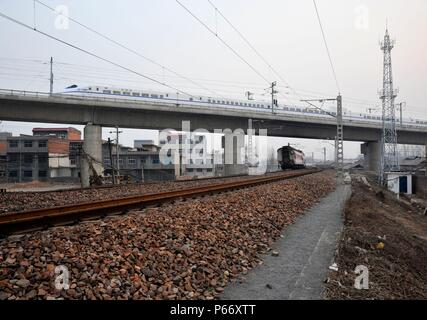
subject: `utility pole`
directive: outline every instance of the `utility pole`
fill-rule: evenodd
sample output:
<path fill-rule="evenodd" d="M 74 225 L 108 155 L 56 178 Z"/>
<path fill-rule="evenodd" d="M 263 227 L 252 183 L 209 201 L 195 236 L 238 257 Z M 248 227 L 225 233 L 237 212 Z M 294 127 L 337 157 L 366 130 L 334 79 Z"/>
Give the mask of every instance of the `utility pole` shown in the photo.
<path fill-rule="evenodd" d="M 336 118 L 337 124 L 337 131 L 335 152 L 336 156 L 336 163 L 337 179 L 339 183 L 343 182 L 344 159 L 343 148 L 343 125 L 342 102 L 342 97 L 340 93 L 337 97 L 338 98 L 324 99 L 300 100 L 307 103 L 313 107 L 322 111 L 326 114 L 332 117 Z M 322 103 L 326 101 L 336 101 L 337 105 L 337 110 L 336 114 L 326 111 L 310 102 L 314 101 Z"/>
<path fill-rule="evenodd" d="M 277 102 L 276 95 L 278 92 L 275 88 L 277 84 L 275 80 L 271 85 L 271 97 L 272 101 L 271 106 L 272 112 L 274 115 L 274 106 L 277 106 Z"/>
<path fill-rule="evenodd" d="M 343 141 L 343 126 L 342 103 L 342 98 L 341 94 L 339 94 L 336 99 L 337 103 L 337 117 L 336 115 L 337 121 L 337 146 L 336 151 L 337 157 L 336 161 L 337 163 L 337 167 L 338 181 L 342 183 L 344 176 L 344 164 Z"/>
<path fill-rule="evenodd" d="M 392 65 L 391 56 L 391 51 L 394 47 L 395 41 L 391 40 L 387 28 L 384 39 L 381 43 L 381 49 L 384 53 L 383 68 L 383 88 L 380 92 L 380 98 L 382 101 L 382 128 L 381 151 L 381 159 L 379 171 L 379 181 L 381 185 L 385 185 L 387 181 L 386 176 L 387 172 L 400 171 L 397 148 L 397 135 L 395 113 L 395 106 L 394 102 L 398 92 L 393 87 Z"/>
<path fill-rule="evenodd" d="M 116 163 L 116 175 L 117 177 L 116 182 L 119 183 L 119 178 L 118 178 L 120 174 L 119 156 L 119 134 L 123 132 L 121 130 L 120 132 L 118 126 L 115 126 L 116 130 L 114 131 L 110 131 L 110 133 L 116 133 Z"/>
<path fill-rule="evenodd" d="M 111 166 L 112 172 L 111 170 L 112 174 L 112 180 L 113 184 L 116 184 L 115 177 L 114 167 L 113 163 L 112 150 L 111 140 L 112 139 L 108 138 L 108 143 L 109 155 Z"/>
<path fill-rule="evenodd" d="M 403 127 L 403 107 L 406 106 L 406 102 L 402 102 L 395 105 L 398 106 L 399 106 L 400 112 L 400 126 Z"/>
<path fill-rule="evenodd" d="M 53 93 L 53 82 L 54 78 L 53 71 L 53 57 L 51 57 L 50 62 L 50 90 L 49 92 L 51 96 Z"/>

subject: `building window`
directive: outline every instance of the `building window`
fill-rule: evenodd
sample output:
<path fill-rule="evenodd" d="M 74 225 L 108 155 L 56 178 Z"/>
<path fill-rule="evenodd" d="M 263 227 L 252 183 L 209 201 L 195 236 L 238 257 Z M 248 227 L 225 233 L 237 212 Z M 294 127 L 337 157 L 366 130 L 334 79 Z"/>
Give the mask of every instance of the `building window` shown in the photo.
<path fill-rule="evenodd" d="M 123 159 L 121 158 L 119 158 L 119 164 L 122 165 L 123 163 Z"/>
<path fill-rule="evenodd" d="M 17 148 L 18 146 L 18 141 L 14 140 L 13 141 L 9 141 L 9 147 L 12 148 Z"/>
<path fill-rule="evenodd" d="M 9 171 L 9 177 L 18 177 L 18 171 L 14 170 L 15 171 Z"/>
<path fill-rule="evenodd" d="M 31 178 L 33 175 L 33 174 L 32 170 L 25 170 L 23 176 L 27 178 Z"/>
<path fill-rule="evenodd" d="M 160 160 L 159 162 L 159 156 L 154 156 L 152 160 L 152 163 L 155 164 L 159 164 Z"/>
<path fill-rule="evenodd" d="M 38 176 L 41 178 L 43 178 L 47 177 L 47 171 L 45 170 L 41 170 L 38 172 Z"/>
<path fill-rule="evenodd" d="M 128 160 L 128 164 L 131 165 L 136 165 L 136 159 L 132 158 L 129 158 Z"/>
<path fill-rule="evenodd" d="M 47 146 L 47 141 L 39 141 L 38 143 L 38 147 L 41 148 L 46 148 Z"/>
<path fill-rule="evenodd" d="M 33 156 L 31 155 L 24 155 L 24 163 L 27 164 L 32 164 L 33 162 Z"/>
<path fill-rule="evenodd" d="M 76 165 L 76 158 L 74 157 L 70 157 L 70 164 L 72 165 Z"/>
<path fill-rule="evenodd" d="M 24 147 L 27 148 L 32 148 L 33 146 L 33 141 L 24 141 Z"/>
<path fill-rule="evenodd" d="M 107 166 L 111 165 L 111 162 L 109 158 L 104 158 L 104 165 L 108 165 Z"/>
<path fill-rule="evenodd" d="M 42 164 L 46 164 L 47 162 L 48 157 L 45 153 L 45 155 L 39 155 L 38 157 L 38 161 L 39 165 Z"/>
<path fill-rule="evenodd" d="M 12 164 L 16 164 L 17 161 L 18 163 L 18 155 L 16 154 L 9 154 L 8 157 L 8 161 L 12 163 Z"/>

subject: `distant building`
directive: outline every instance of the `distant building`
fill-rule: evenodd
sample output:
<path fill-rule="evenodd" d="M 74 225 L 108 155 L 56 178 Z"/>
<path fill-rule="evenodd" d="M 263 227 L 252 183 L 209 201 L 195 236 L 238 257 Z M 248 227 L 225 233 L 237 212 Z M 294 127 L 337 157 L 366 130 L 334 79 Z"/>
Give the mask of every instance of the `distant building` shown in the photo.
<path fill-rule="evenodd" d="M 78 150 L 82 143 L 80 131 L 71 127 L 66 128 L 34 128 L 32 136 L 28 135 L 12 136 L 12 133 L 0 133 L 0 181 L 15 182 L 28 182 L 36 180 L 46 181 L 55 180 L 69 181 L 78 178 Z"/>
<path fill-rule="evenodd" d="M 33 136 L 54 137 L 67 140 L 74 141 L 80 141 L 81 139 L 81 131 L 78 130 L 72 127 L 67 127 L 69 128 L 33 128 L 32 133 L 33 131 Z"/>
<path fill-rule="evenodd" d="M 141 142 L 143 140 L 137 140 L 134 144 L 138 148 L 134 148 L 119 146 L 119 169 L 120 175 L 124 176 L 126 175 L 130 177 L 132 181 L 140 182 L 143 181 L 153 181 L 174 180 L 174 169 L 173 165 L 164 165 L 160 163 L 159 154 L 160 147 L 154 145 L 152 140 Z M 105 170 L 105 175 L 112 175 L 113 170 L 117 169 L 116 145 L 111 145 L 111 157 L 108 143 L 104 142 L 102 147 L 103 163 Z"/>
<path fill-rule="evenodd" d="M 174 132 L 169 132 L 167 141 L 159 136 L 159 142 L 160 148 L 167 144 L 179 144 L 179 165 L 175 165 L 175 175 L 177 179 L 184 178 L 193 178 L 212 177 L 216 175 L 222 175 L 223 170 L 221 166 L 221 174 L 216 173 L 212 154 L 206 154 L 206 159 L 186 159 L 182 147 L 184 143 L 188 145 L 191 150 L 197 145 L 204 148 L 205 151 L 207 149 L 206 138 L 204 135 L 200 135 L 192 134 L 191 139 L 182 133 Z"/>
<path fill-rule="evenodd" d="M 7 166 L 7 138 L 13 135 L 11 134 L 13 133 L 5 132 L 0 132 L 0 183 L 7 182 L 7 170 L 6 172 Z"/>
<path fill-rule="evenodd" d="M 66 178 L 71 177 L 71 171 L 69 157 L 69 144 L 67 140 L 61 139 L 54 137 L 38 137 L 23 135 L 17 137 L 8 137 L 6 140 L 6 172 L 8 182 L 27 182 L 35 180 L 47 180 L 53 178 Z"/>
<path fill-rule="evenodd" d="M 80 150 L 83 145 L 83 141 L 81 138 L 81 132 L 77 129 L 72 127 L 60 128 L 42 128 L 32 128 L 33 136 L 54 137 L 60 139 L 68 140 L 69 144 L 69 155 L 71 172 L 71 176 L 75 178 L 79 178 L 80 174 L 80 158 L 79 160 Z"/>

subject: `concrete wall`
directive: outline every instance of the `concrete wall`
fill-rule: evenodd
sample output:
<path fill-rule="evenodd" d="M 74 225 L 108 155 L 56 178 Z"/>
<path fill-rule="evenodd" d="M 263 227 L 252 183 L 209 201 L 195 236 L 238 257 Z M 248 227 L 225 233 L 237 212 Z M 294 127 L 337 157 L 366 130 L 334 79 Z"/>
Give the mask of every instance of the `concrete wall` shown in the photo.
<path fill-rule="evenodd" d="M 368 142 L 361 145 L 361 153 L 365 155 L 365 165 L 367 170 L 372 171 L 377 171 L 379 170 L 380 160 L 381 146 L 379 142 Z"/>
<path fill-rule="evenodd" d="M 81 160 L 81 179 L 82 187 L 90 187 L 89 179 L 93 174 L 90 168 L 89 161 L 99 176 L 103 173 L 102 156 L 102 127 L 97 125 L 87 124 L 84 129 L 84 137 L 83 150 L 85 155 L 82 155 Z"/>
<path fill-rule="evenodd" d="M 415 179 L 415 184 L 416 192 L 417 196 L 424 197 L 426 200 L 427 198 L 427 177 L 425 176 L 416 176 Z"/>

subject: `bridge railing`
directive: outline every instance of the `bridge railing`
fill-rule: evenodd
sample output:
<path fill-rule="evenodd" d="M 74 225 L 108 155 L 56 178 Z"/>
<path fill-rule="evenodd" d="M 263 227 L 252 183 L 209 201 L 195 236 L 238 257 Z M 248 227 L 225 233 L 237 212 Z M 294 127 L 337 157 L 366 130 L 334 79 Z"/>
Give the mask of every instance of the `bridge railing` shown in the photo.
<path fill-rule="evenodd" d="M 128 96 L 117 98 L 82 95 L 62 93 L 55 93 L 51 94 L 47 92 L 42 92 L 10 89 L 0 89 L 0 95 L 13 96 L 21 96 L 37 98 L 61 98 L 77 100 L 86 100 L 104 102 L 111 102 L 122 103 L 130 101 L 137 104 L 144 105 L 154 105 L 163 106 L 166 104 L 173 106 L 182 106 L 182 104 L 170 102 L 144 101 L 139 100 L 130 96 Z M 291 117 L 301 120 L 314 120 L 325 121 L 327 118 L 314 115 L 302 115 L 292 114 Z M 418 128 L 427 130 L 427 126 L 415 124 L 404 124 L 402 125 L 398 124 L 396 129 L 411 129 Z M 370 121 L 365 121 L 358 119 L 353 119 L 345 119 L 343 124 L 357 124 L 366 125 L 367 123 L 372 124 L 381 124 L 379 123 L 373 123 Z M 186 103 L 185 106 L 196 108 L 201 108 L 201 105 Z M 215 106 L 216 109 L 223 111 L 229 111 L 231 108 Z M 290 116 L 288 112 L 284 110 L 277 110 L 277 113 Z M 251 107 L 247 107 L 256 112 L 256 108 Z M 265 108 L 262 113 L 265 114 Z M 330 122 L 334 124 L 334 121 Z"/>

